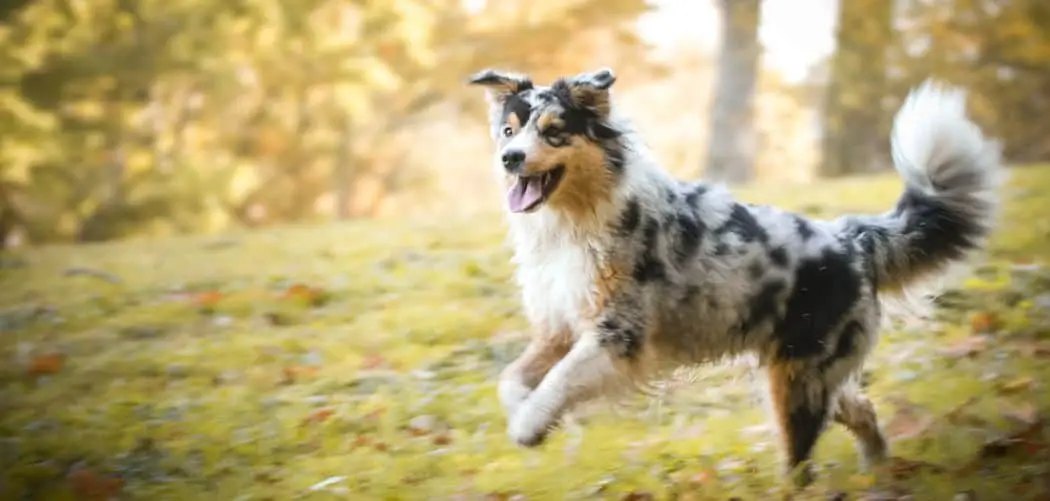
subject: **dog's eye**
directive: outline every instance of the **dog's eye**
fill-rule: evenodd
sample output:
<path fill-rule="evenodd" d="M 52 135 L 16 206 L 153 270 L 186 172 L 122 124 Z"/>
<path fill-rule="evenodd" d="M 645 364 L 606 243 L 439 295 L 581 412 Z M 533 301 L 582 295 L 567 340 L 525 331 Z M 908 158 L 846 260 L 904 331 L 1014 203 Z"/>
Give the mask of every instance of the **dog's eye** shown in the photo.
<path fill-rule="evenodd" d="M 561 128 L 554 126 L 550 126 L 552 127 L 548 127 L 542 131 L 542 135 L 546 137 L 554 137 L 559 136 L 562 132 Z"/>
<path fill-rule="evenodd" d="M 512 136 L 514 132 L 512 127 L 508 126 L 504 126 L 501 131 L 501 132 L 504 137 L 508 137 Z"/>

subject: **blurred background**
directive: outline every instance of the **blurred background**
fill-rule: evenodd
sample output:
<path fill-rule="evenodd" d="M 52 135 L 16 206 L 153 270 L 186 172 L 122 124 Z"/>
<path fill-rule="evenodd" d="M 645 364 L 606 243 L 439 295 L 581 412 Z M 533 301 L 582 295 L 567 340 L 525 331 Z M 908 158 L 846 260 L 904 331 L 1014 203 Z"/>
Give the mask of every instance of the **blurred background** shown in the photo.
<path fill-rule="evenodd" d="M 0 244 L 11 247 L 58 242 L 87 242 L 178 233 L 200 233 L 287 223 L 385 217 L 460 216 L 500 209 L 488 186 L 490 149 L 481 90 L 463 85 L 470 73 L 491 66 L 529 72 L 540 82 L 602 66 L 614 67 L 620 78 L 615 89 L 620 105 L 633 117 L 661 160 L 677 175 L 740 182 L 806 183 L 814 179 L 889 169 L 888 140 L 891 119 L 907 89 L 931 75 L 969 88 L 971 112 L 988 133 L 1002 138 L 1009 162 L 1050 161 L 1050 2 L 1041 0 L 499 0 L 15 0 L 0 3 Z"/>

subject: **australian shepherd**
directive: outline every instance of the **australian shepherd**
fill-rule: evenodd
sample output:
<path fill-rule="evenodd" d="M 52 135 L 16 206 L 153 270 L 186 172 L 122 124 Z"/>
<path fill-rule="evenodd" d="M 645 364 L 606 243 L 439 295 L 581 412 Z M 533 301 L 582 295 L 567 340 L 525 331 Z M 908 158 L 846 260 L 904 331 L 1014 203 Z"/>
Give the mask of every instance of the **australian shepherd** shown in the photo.
<path fill-rule="evenodd" d="M 964 92 L 929 80 L 911 91 L 893 119 L 891 156 L 906 185 L 893 210 L 877 215 L 848 215 L 832 220 L 816 220 L 773 207 L 741 203 L 720 185 L 676 179 L 663 170 L 628 121 L 618 113 L 609 93 L 617 78 L 611 70 L 603 69 L 537 85 L 527 75 L 491 70 L 476 73 L 469 83 L 485 87 L 494 149 L 493 168 L 506 189 L 505 210 L 524 312 L 532 327 L 530 344 L 502 373 L 497 392 L 507 415 L 509 438 L 523 446 L 537 446 L 566 413 L 583 402 L 640 388 L 670 370 L 752 353 L 769 377 L 769 396 L 781 436 L 787 471 L 804 485 L 812 481 L 808 464 L 814 446 L 830 420 L 842 424 L 855 436 L 866 467 L 887 458 L 887 444 L 871 403 L 860 391 L 859 374 L 878 337 L 883 295 L 900 293 L 984 245 L 995 220 L 1001 149 L 966 117 Z"/>

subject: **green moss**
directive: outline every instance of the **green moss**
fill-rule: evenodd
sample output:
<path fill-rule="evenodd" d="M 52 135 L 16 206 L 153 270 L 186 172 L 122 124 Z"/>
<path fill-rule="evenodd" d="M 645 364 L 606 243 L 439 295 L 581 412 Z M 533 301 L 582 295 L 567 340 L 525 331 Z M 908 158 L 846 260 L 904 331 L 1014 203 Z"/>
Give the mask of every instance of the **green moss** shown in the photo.
<path fill-rule="evenodd" d="M 379 221 L 236 233 L 217 246 L 213 237 L 42 248 L 4 256 L 0 292 L 0 357 L 10 362 L 0 369 L 0 498 L 70 499 L 76 489 L 67 478 L 68 466 L 79 461 L 100 476 L 120 474 L 127 499 L 336 499 L 435 499 L 455 494 L 522 493 L 533 499 L 618 498 L 635 489 L 666 497 L 768 499 L 778 480 L 777 441 L 748 371 L 735 366 L 700 369 L 695 381 L 659 401 L 639 400 L 614 410 L 598 407 L 583 427 L 554 434 L 543 448 L 522 451 L 508 441 L 494 383 L 497 372 L 521 350 L 522 342 L 507 333 L 525 330 L 498 217 L 486 216 L 472 220 L 429 223 Z M 901 480 L 859 474 L 852 439 L 836 426 L 819 443 L 816 459 L 822 475 L 808 498 L 823 499 L 825 491 L 898 487 L 914 492 L 916 499 L 944 499 L 971 487 L 982 498 L 1010 490 L 1018 500 L 1038 492 L 1029 480 L 1050 470 L 1046 450 L 981 460 L 977 469 L 963 470 L 991 439 L 1021 428 L 1004 410 L 1050 410 L 1050 369 L 1027 347 L 1050 339 L 1050 167 L 1017 169 L 1009 186 L 1002 227 L 982 265 L 940 298 L 937 324 L 886 330 L 871 364 L 871 395 L 885 423 L 892 421 L 904 402 L 935 421 L 921 434 L 893 442 L 895 454 L 944 466 L 945 472 L 918 471 Z M 881 212 L 892 205 L 902 186 L 888 175 L 790 187 L 749 187 L 740 191 L 745 200 L 775 204 L 827 218 L 846 211 Z M 970 357 L 947 356 L 943 350 L 973 337 L 973 315 L 992 313 L 996 322 L 989 342 Z M 35 356 L 63 353 L 62 370 L 48 375 L 29 374 Z"/>

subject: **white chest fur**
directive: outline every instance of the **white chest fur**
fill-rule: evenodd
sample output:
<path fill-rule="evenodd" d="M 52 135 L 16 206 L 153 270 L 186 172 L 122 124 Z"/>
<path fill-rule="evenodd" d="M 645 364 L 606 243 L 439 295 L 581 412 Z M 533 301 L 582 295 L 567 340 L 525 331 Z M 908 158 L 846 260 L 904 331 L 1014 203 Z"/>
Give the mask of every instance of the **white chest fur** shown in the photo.
<path fill-rule="evenodd" d="M 511 234 L 514 247 L 514 263 L 517 267 L 516 278 L 521 289 L 524 311 L 528 319 L 537 327 L 548 329 L 553 332 L 568 328 L 573 329 L 580 320 L 583 312 L 593 310 L 595 298 L 595 286 L 599 265 L 600 243 L 575 232 L 553 231 L 544 227 L 542 219 L 528 223 L 513 225 Z"/>

